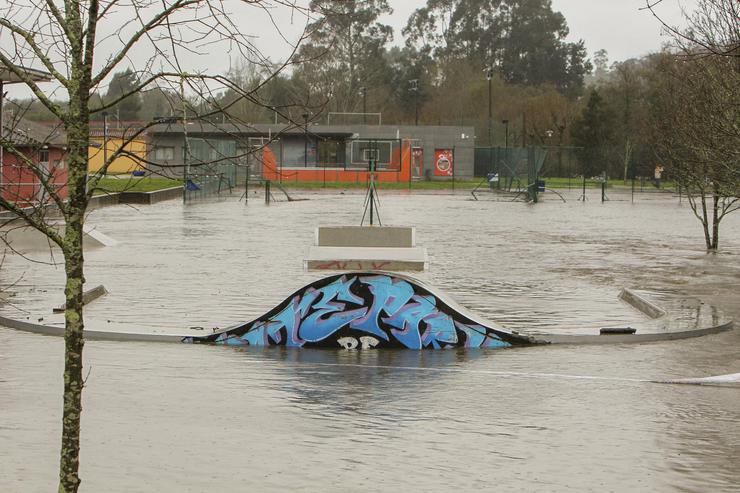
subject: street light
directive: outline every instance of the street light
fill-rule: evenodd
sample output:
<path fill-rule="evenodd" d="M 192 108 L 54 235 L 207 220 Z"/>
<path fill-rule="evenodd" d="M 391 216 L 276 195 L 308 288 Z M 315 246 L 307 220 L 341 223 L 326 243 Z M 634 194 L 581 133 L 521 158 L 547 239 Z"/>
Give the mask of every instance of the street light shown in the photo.
<path fill-rule="evenodd" d="M 492 90 L 493 68 L 494 67 L 490 66 L 485 69 L 486 74 L 486 78 L 488 82 L 488 129 L 489 147 L 492 147 L 493 145 L 492 104 Z"/>
<path fill-rule="evenodd" d="M 308 168 L 308 133 L 307 128 L 308 120 L 310 116 L 310 112 L 306 112 L 302 114 L 304 121 L 304 168 Z"/>
<path fill-rule="evenodd" d="M 361 87 L 360 88 L 360 92 L 363 98 L 363 123 L 365 124 L 367 123 L 366 119 L 367 113 L 367 87 L 363 86 Z"/>
<path fill-rule="evenodd" d="M 494 162 L 493 151 L 493 139 L 492 116 L 492 89 L 493 69 L 492 65 L 484 70 L 486 74 L 486 78 L 488 82 L 488 130 L 489 152 L 489 160 L 490 158 L 489 167 L 489 172 L 492 172 L 494 167 L 493 162 Z"/>
<path fill-rule="evenodd" d="M 509 125 L 509 121 L 508 119 L 504 119 L 503 121 L 502 119 L 502 124 L 504 124 L 505 128 L 505 148 L 509 149 L 508 148 L 508 141 Z"/>
<path fill-rule="evenodd" d="M 411 85 L 409 90 L 415 93 L 415 125 L 418 126 L 419 122 L 419 110 L 418 106 L 419 94 L 419 79 L 412 79 L 408 81 Z"/>
<path fill-rule="evenodd" d="M 108 112 L 102 112 L 104 126 L 103 129 L 103 168 L 107 162 L 107 156 L 108 134 L 108 123 L 107 119 L 109 115 Z"/>

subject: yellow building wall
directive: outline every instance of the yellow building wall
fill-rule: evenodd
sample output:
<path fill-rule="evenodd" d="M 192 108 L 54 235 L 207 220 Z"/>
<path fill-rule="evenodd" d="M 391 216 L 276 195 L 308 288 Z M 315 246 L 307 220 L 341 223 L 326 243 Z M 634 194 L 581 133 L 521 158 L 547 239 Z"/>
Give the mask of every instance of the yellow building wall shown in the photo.
<path fill-rule="evenodd" d="M 147 148 L 147 142 L 144 140 L 134 140 L 125 146 L 124 150 L 134 155 L 132 156 L 127 155 L 118 157 L 112 162 L 107 171 L 108 174 L 122 174 L 144 169 L 144 163 L 142 160 L 146 158 Z M 97 172 L 103 166 L 104 158 L 106 155 L 103 145 L 104 139 L 101 137 L 91 137 L 89 142 L 96 144 L 90 146 L 88 150 L 88 172 Z M 108 137 L 107 146 L 107 156 L 111 156 L 115 152 L 123 145 L 123 139 L 114 137 Z"/>

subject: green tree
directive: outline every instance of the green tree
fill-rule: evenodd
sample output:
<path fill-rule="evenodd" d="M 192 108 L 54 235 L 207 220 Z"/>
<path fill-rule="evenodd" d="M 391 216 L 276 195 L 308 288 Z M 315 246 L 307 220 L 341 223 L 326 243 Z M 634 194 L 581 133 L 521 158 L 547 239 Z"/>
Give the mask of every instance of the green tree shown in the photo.
<path fill-rule="evenodd" d="M 432 59 L 409 46 L 401 48 L 395 47 L 388 51 L 386 58 L 391 71 L 391 78 L 388 85 L 392 103 L 396 106 L 395 111 L 398 120 L 408 123 L 413 122 L 417 106 L 422 109 L 432 96 L 432 88 L 430 81 L 434 81 L 435 65 Z"/>
<path fill-rule="evenodd" d="M 463 58 L 470 63 L 480 66 L 496 66 L 506 83 L 529 85 L 551 84 L 570 97 L 577 96 L 582 90 L 584 77 L 591 69 L 583 42 L 565 42 L 569 31 L 564 17 L 558 12 L 553 12 L 550 0 L 428 0 L 426 6 L 415 11 L 410 18 L 404 31 L 408 43 L 423 52 L 427 52 L 440 60 L 447 58 Z"/>
<path fill-rule="evenodd" d="M 104 100 L 107 101 L 118 101 L 111 109 L 121 121 L 137 120 L 142 106 L 142 97 L 138 90 L 139 86 L 139 82 L 135 73 L 130 68 L 112 75 Z"/>
<path fill-rule="evenodd" d="M 600 88 L 603 96 L 615 113 L 614 132 L 615 155 L 613 163 L 614 168 L 609 172 L 615 176 L 621 176 L 626 181 L 629 176 L 638 172 L 650 174 L 653 168 L 652 146 L 647 137 L 650 133 L 647 128 L 648 116 L 648 100 L 649 85 L 648 74 L 652 70 L 653 60 L 652 56 L 641 59 L 632 59 L 613 64 L 612 69 L 602 81 Z"/>
<path fill-rule="evenodd" d="M 377 87 L 387 84 L 390 74 L 384 54 L 386 45 L 392 38 L 392 27 L 378 22 L 379 16 L 393 12 L 386 0 L 312 0 L 309 7 L 320 16 L 309 26 L 310 36 L 299 52 L 298 58 L 304 62 L 296 74 L 297 84 L 301 85 L 307 95 L 320 100 L 328 97 L 333 110 L 348 112 L 359 111 L 362 107 L 361 87 L 371 91 Z"/>
<path fill-rule="evenodd" d="M 607 171 L 613 142 L 615 114 L 607 105 L 597 89 L 592 89 L 588 102 L 581 115 L 574 122 L 571 128 L 572 143 L 579 148 L 577 155 L 581 164 L 584 176 L 593 176 Z"/>

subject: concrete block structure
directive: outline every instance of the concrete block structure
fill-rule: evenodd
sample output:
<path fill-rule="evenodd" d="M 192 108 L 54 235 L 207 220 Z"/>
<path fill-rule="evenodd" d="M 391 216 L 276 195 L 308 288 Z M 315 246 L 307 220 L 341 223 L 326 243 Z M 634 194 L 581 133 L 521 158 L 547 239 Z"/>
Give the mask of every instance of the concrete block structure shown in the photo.
<path fill-rule="evenodd" d="M 252 176 L 277 181 L 311 182 L 324 181 L 353 182 L 367 182 L 369 160 L 375 158 L 379 182 L 403 182 L 426 179 L 471 178 L 474 170 L 474 128 L 453 126 L 345 125 L 329 125 L 309 124 L 302 126 L 279 124 L 260 124 L 241 126 L 203 122 L 157 124 L 149 130 L 148 161 L 155 163 L 148 165 L 159 174 L 176 177 L 186 176 L 188 172 L 198 168 L 207 168 L 209 163 L 232 163 L 239 168 L 236 178 L 238 183 L 245 178 L 247 168 Z"/>
<path fill-rule="evenodd" d="M 415 228 L 394 226 L 321 226 L 316 230 L 316 244 L 308 249 L 305 261 L 305 268 L 312 270 L 345 270 L 350 269 L 404 271 L 423 271 L 427 268 L 428 260 L 426 248 L 416 246 L 415 237 Z"/>

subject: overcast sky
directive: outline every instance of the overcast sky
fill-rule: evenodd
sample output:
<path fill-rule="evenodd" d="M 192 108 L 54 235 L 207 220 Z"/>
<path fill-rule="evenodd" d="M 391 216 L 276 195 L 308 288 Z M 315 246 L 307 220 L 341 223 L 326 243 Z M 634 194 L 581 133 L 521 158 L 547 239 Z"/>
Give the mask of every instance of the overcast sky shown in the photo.
<path fill-rule="evenodd" d="M 668 38 L 661 35 L 661 26 L 648 11 L 639 9 L 645 5 L 645 0 L 552 0 L 553 9 L 562 13 L 565 17 L 570 30 L 569 40 L 584 40 L 590 57 L 596 51 L 603 48 L 608 51 L 610 62 L 619 61 L 657 51 Z M 290 53 L 288 44 L 276 34 L 276 25 L 288 42 L 299 37 L 307 19 L 285 10 L 273 13 L 275 24 L 265 15 L 251 7 L 234 21 L 244 32 L 254 35 L 253 41 L 262 52 L 273 60 L 285 59 Z M 222 73 L 228 70 L 231 61 L 226 50 L 210 47 L 200 56 L 189 55 L 183 59 L 188 70 Z M 394 44 L 402 45 L 404 41 L 401 31 L 412 12 L 426 4 L 426 0 L 388 0 L 394 11 L 392 15 L 383 17 L 382 22 L 389 24 L 396 30 Z M 664 0 L 658 7 L 660 15 L 670 24 L 681 24 L 681 7 L 690 11 L 695 8 L 697 0 Z M 105 21 L 98 33 L 115 32 L 123 22 L 113 16 Z M 11 97 L 27 97 L 31 94 L 19 85 L 7 86 Z M 130 58 L 132 65 L 141 64 L 147 58 L 145 54 L 133 51 Z M 108 48 L 104 42 L 99 47 L 96 58 L 101 63 Z M 309 0 L 298 0 L 299 4 L 307 4 Z M 55 92 L 55 97 L 64 97 L 59 92 Z M 119 16 L 130 14 L 120 11 Z"/>
<path fill-rule="evenodd" d="M 621 61 L 629 58 L 638 57 L 660 49 L 666 38 L 661 35 L 660 25 L 648 11 L 639 9 L 645 6 L 645 0 L 552 0 L 553 10 L 561 12 L 564 16 L 570 29 L 570 40 L 584 39 L 590 57 L 596 51 L 602 48 L 608 50 L 610 61 Z M 426 0 L 388 0 L 395 13 L 383 21 L 393 26 L 396 32 L 396 43 L 400 45 L 403 41 L 400 32 L 411 13 L 426 4 Z M 690 11 L 696 7 L 696 0 L 664 0 L 656 9 L 671 24 L 681 24 L 681 6 Z"/>

